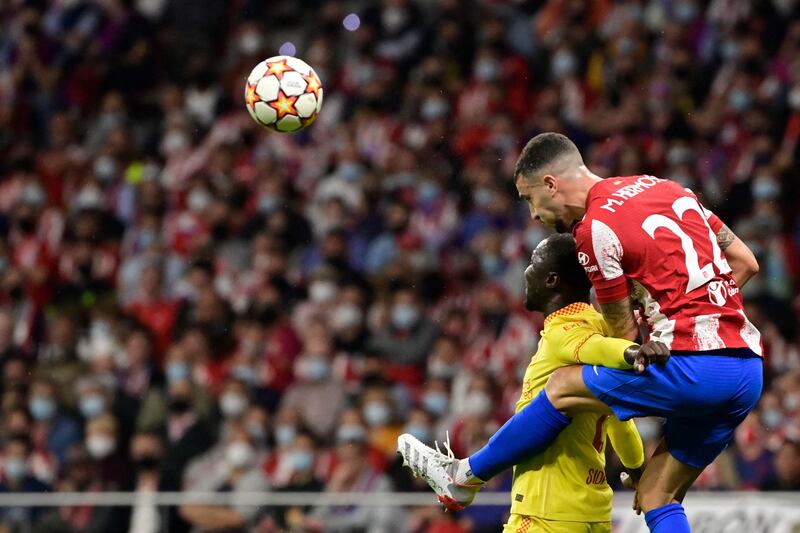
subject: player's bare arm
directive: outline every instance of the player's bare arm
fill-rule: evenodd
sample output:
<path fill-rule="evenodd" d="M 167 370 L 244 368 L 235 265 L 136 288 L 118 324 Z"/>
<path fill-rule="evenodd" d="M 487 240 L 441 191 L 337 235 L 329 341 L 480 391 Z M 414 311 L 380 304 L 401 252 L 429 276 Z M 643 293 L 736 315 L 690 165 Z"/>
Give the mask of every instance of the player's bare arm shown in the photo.
<path fill-rule="evenodd" d="M 611 331 L 611 336 L 625 339 L 633 341 L 637 338 L 638 330 L 633 313 L 630 297 L 626 296 L 625 298 L 614 302 L 600 304 L 601 312 Z"/>
<path fill-rule="evenodd" d="M 732 230 L 724 224 L 717 234 L 717 240 L 720 248 L 724 253 L 732 272 L 734 279 L 739 287 L 744 286 L 759 270 L 759 265 L 753 253 L 742 240 L 738 238 Z"/>

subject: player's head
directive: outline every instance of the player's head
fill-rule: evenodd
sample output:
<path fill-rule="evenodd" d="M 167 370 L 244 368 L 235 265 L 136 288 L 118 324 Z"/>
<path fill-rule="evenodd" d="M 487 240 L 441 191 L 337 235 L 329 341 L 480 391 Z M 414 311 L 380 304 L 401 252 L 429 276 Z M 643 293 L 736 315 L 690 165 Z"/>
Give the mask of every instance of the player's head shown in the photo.
<path fill-rule="evenodd" d="M 525 307 L 532 311 L 544 311 L 546 306 L 555 296 L 560 295 L 566 304 L 578 301 L 588 301 L 588 296 L 591 285 L 582 266 L 578 263 L 575 239 L 570 234 L 556 234 L 550 236 L 539 243 L 532 253 L 531 262 L 525 271 Z"/>
<path fill-rule="evenodd" d="M 520 197 L 528 203 L 533 218 L 538 218 L 546 225 L 554 228 L 561 233 L 568 231 L 575 220 L 573 212 L 569 207 L 574 207 L 575 191 L 578 187 L 577 179 L 584 164 L 577 146 L 567 137 L 558 133 L 548 132 L 537 135 L 528 142 L 517 160 L 514 172 L 514 180 Z"/>

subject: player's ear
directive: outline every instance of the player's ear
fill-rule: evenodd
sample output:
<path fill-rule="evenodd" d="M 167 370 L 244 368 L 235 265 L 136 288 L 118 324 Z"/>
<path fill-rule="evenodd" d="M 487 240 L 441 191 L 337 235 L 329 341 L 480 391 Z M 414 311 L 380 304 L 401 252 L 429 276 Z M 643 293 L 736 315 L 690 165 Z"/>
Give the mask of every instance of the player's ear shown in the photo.
<path fill-rule="evenodd" d="M 554 175 L 547 174 L 542 177 L 543 184 L 549 193 L 552 195 L 557 191 L 557 187 L 558 183 Z"/>
<path fill-rule="evenodd" d="M 549 289 L 553 289 L 557 287 L 560 283 L 560 279 L 559 275 L 555 272 L 549 272 L 545 280 L 545 286 Z"/>

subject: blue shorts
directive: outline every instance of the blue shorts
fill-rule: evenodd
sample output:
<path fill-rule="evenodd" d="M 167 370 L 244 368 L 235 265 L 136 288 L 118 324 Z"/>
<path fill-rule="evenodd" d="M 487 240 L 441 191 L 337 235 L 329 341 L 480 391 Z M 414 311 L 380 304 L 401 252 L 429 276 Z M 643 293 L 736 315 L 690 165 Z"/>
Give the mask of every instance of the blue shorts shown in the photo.
<path fill-rule="evenodd" d="M 596 366 L 584 366 L 582 373 L 584 383 L 595 396 L 609 406 L 620 421 L 634 417 L 655 416 L 666 418 L 665 437 L 669 451 L 675 458 L 688 465 L 701 468 L 711 463 L 730 443 L 735 429 L 755 406 L 762 392 L 763 378 L 763 360 L 748 349 L 732 349 L 725 352 L 732 355 L 699 355 L 695 352 L 673 352 L 666 365 L 651 365 L 642 374 Z"/>

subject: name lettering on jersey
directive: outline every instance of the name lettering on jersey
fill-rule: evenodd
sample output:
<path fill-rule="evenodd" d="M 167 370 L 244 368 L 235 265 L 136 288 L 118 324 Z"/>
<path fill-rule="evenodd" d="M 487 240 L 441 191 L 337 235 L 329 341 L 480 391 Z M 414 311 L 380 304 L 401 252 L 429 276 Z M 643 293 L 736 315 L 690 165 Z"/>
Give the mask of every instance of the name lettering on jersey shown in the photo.
<path fill-rule="evenodd" d="M 605 205 L 601 206 L 601 208 L 613 213 L 617 213 L 615 207 L 620 207 L 628 200 L 653 187 L 664 180 L 651 176 L 641 176 L 633 183 L 622 187 L 611 193 L 612 198 L 608 198 Z"/>
<path fill-rule="evenodd" d="M 585 272 L 587 273 L 594 272 L 598 271 L 599 267 L 596 265 L 592 265 L 590 266 L 584 267 Z"/>
<path fill-rule="evenodd" d="M 599 469 L 589 469 L 585 482 L 587 485 L 604 484 L 606 483 L 606 479 L 605 472 Z"/>

